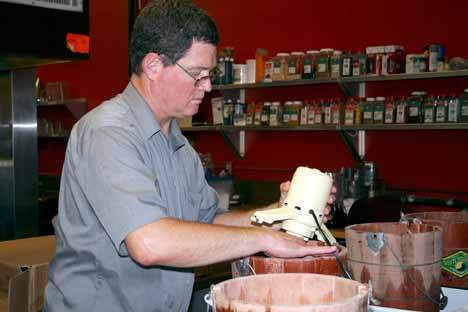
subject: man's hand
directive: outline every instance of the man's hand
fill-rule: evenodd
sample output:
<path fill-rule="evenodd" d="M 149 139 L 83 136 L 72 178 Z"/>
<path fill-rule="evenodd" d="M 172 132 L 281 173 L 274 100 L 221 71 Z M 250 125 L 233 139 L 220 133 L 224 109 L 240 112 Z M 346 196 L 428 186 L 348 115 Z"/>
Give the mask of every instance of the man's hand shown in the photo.
<path fill-rule="evenodd" d="M 310 241 L 306 242 L 301 238 L 290 235 L 283 232 L 275 231 L 269 231 L 270 233 L 269 238 L 266 249 L 263 251 L 268 255 L 275 257 L 282 258 L 297 258 L 304 257 L 310 255 L 314 255 L 329 254 L 333 253 L 337 251 L 337 246 L 323 246 L 322 242 L 314 241 Z"/>
<path fill-rule="evenodd" d="M 336 199 L 335 195 L 337 190 L 335 186 L 333 186 L 330 195 L 328 199 L 328 204 L 325 208 L 324 211 L 324 215 L 322 219 L 324 223 L 331 219 L 330 212 L 331 214 L 331 206 L 329 205 L 333 204 Z M 280 184 L 280 197 L 279 206 L 282 207 L 285 199 L 289 190 L 291 183 L 290 181 L 287 181 Z"/>

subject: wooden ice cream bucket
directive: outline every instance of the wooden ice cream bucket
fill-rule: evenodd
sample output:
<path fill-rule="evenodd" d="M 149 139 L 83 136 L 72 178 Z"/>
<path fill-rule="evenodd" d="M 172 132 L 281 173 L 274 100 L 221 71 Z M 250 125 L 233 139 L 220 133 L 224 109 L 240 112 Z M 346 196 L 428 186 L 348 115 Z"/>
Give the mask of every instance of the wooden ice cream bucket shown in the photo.
<path fill-rule="evenodd" d="M 367 286 L 355 281 L 334 276 L 319 274 L 297 273 L 282 273 L 280 274 L 263 274 L 240 277 L 225 281 L 212 287 L 210 294 L 211 303 L 214 312 L 266 312 L 327 312 L 331 311 L 344 312 L 367 311 L 368 291 Z"/>
<path fill-rule="evenodd" d="M 301 258 L 281 258 L 269 257 L 262 255 L 256 255 L 237 260 L 231 263 L 232 275 L 234 277 L 244 276 L 256 274 L 279 273 L 314 273 L 339 276 L 344 276 L 344 273 L 335 256 L 329 253 L 328 255 L 312 256 Z M 339 246 L 339 251 L 337 255 L 343 265 L 346 265 L 346 248 Z"/>
<path fill-rule="evenodd" d="M 410 220 L 417 219 L 426 224 L 438 225 L 442 228 L 443 250 L 441 281 L 441 285 L 447 287 L 468 288 L 468 213 L 460 212 L 423 212 L 419 213 L 414 213 L 406 214 L 405 217 Z"/>
<path fill-rule="evenodd" d="M 371 304 L 387 307 L 423 311 L 439 311 L 441 265 L 442 253 L 442 232 L 440 227 L 425 224 L 391 223 L 369 223 L 349 226 L 345 228 L 347 249 L 347 259 L 349 271 L 353 279 L 366 284 L 371 282 L 371 290 L 372 295 Z"/>

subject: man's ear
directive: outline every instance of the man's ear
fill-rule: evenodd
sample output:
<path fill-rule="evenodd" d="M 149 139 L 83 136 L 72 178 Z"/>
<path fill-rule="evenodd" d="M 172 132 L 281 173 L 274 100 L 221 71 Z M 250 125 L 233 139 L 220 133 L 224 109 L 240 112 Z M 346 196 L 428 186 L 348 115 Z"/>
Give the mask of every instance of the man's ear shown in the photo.
<path fill-rule="evenodd" d="M 152 53 L 152 52 L 147 54 L 144 58 L 142 62 L 142 73 L 146 75 L 150 80 L 153 80 L 156 74 L 158 74 L 160 70 L 164 67 L 164 65 L 161 58 L 157 53 Z"/>

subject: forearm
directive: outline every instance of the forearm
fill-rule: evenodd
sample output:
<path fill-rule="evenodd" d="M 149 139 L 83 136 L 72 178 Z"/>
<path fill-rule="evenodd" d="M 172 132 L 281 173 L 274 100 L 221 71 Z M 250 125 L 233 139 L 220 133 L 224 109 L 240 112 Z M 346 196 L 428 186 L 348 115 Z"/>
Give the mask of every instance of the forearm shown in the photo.
<path fill-rule="evenodd" d="M 127 248 L 136 261 L 148 266 L 153 265 L 160 265 L 178 267 L 195 267 L 230 260 L 263 251 L 268 241 L 268 230 L 252 227 L 229 226 L 217 224 L 213 225 L 194 222 L 189 222 L 166 218 L 141 228 L 130 234 L 126 240 Z"/>
<path fill-rule="evenodd" d="M 239 210 L 235 210 L 219 214 L 215 218 L 213 222 L 215 224 L 233 226 L 242 226 L 247 227 L 252 225 L 251 218 L 255 211 L 270 209 L 278 208 L 278 203 L 274 203 L 264 207 L 261 207 L 246 211 Z"/>

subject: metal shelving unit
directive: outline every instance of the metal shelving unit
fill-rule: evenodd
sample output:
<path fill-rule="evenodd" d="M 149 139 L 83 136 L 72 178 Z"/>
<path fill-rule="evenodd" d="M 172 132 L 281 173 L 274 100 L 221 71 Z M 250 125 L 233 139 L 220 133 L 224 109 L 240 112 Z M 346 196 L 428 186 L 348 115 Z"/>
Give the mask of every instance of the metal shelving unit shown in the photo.
<path fill-rule="evenodd" d="M 339 83 L 351 83 L 374 82 L 396 81 L 401 80 L 416 80 L 425 79 L 448 78 L 464 77 L 468 76 L 468 70 L 456 70 L 458 71 L 435 72 L 430 72 L 410 74 L 397 74 L 382 76 L 342 77 L 338 78 L 323 78 L 309 79 L 285 81 L 277 81 L 269 83 L 255 83 L 241 84 L 219 85 L 213 85 L 213 90 L 235 90 L 259 88 L 278 87 L 283 87 L 320 84 Z"/>
<path fill-rule="evenodd" d="M 251 126 L 245 127 L 207 126 L 203 127 L 184 128 L 184 131 L 219 131 L 237 154 L 241 159 L 245 154 L 245 131 L 338 131 L 341 137 L 351 153 L 355 161 L 363 161 L 365 154 L 365 131 L 425 130 L 463 130 L 468 129 L 468 123 L 435 123 L 433 124 L 399 124 L 343 125 L 326 125 L 291 127 L 255 127 Z M 346 96 L 355 96 L 366 97 L 366 83 L 394 81 L 402 81 L 428 79 L 438 79 L 449 78 L 468 77 L 468 70 L 456 70 L 458 71 L 434 72 L 430 72 L 410 74 L 397 74 L 382 76 L 371 76 L 328 78 L 320 78 L 304 80 L 280 81 L 268 83 L 257 83 L 222 85 L 213 85 L 213 90 L 219 90 L 225 98 L 239 99 L 245 103 L 245 94 L 248 89 L 303 86 L 325 84 L 337 84 Z"/>
<path fill-rule="evenodd" d="M 185 132 L 223 131 L 259 131 L 263 132 L 280 131 L 289 131 L 293 132 L 308 131 L 331 131 L 354 130 L 399 131 L 397 130 L 464 130 L 468 129 L 468 123 L 420 123 L 416 124 L 373 124 L 351 125 L 337 124 L 339 125 L 318 125 L 293 127 L 289 126 L 272 127 L 250 126 L 225 126 L 219 125 L 184 127 L 180 129 Z"/>

